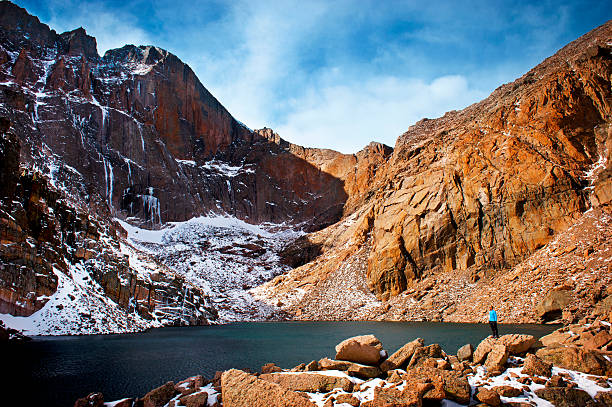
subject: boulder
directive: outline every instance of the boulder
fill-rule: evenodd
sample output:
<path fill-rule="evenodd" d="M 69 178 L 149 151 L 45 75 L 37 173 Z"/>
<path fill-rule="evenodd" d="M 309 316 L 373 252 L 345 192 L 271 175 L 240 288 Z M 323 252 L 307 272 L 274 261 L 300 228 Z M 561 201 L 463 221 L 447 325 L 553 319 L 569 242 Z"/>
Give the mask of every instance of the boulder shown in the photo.
<path fill-rule="evenodd" d="M 536 338 L 531 335 L 513 334 L 507 334 L 496 339 L 490 336 L 485 339 L 479 344 L 474 353 L 473 358 L 474 363 L 480 364 L 484 361 L 495 344 L 500 344 L 505 345 L 510 355 L 519 355 L 526 352 L 528 350 L 535 344 Z"/>
<path fill-rule="evenodd" d="M 186 407 L 206 407 L 208 400 L 208 393 L 203 391 L 199 391 L 201 392 L 194 393 L 180 397 L 179 400 L 182 405 Z"/>
<path fill-rule="evenodd" d="M 583 345 L 586 349 L 597 350 L 602 348 L 611 342 L 612 342 L 612 336 L 609 332 L 602 330 L 587 340 L 585 340 Z"/>
<path fill-rule="evenodd" d="M 457 359 L 460 361 L 470 361 L 472 358 L 474 352 L 474 348 L 471 344 L 467 344 L 463 346 L 457 351 Z"/>
<path fill-rule="evenodd" d="M 340 395 L 336 396 L 336 400 L 335 400 L 337 404 L 348 404 L 353 407 L 358 407 L 360 404 L 360 400 L 350 394 L 338 394 Z"/>
<path fill-rule="evenodd" d="M 471 391 L 470 385 L 466 377 L 457 372 L 427 367 L 417 367 L 400 374 L 401 378 L 410 382 L 432 382 L 434 385 L 433 392 L 437 389 L 436 383 L 441 382 L 444 393 L 444 398 L 463 404 L 469 403 Z M 428 392 L 423 396 L 427 398 L 432 395 Z"/>
<path fill-rule="evenodd" d="M 479 388 L 475 398 L 485 404 L 496 407 L 501 406 L 501 400 L 499 394 L 495 391 L 491 389 L 483 388 Z"/>
<path fill-rule="evenodd" d="M 104 398 L 102 393 L 97 392 L 95 393 L 91 393 L 87 396 L 79 399 L 75 402 L 74 407 L 103 407 L 104 403 Z"/>
<path fill-rule="evenodd" d="M 370 366 L 351 362 L 334 360 L 327 358 L 323 358 L 318 363 L 320 370 L 338 370 L 347 372 L 347 374 L 365 379 L 377 377 L 382 374 L 381 370 L 375 366 Z"/>
<path fill-rule="evenodd" d="M 544 361 L 559 367 L 582 372 L 589 374 L 600 375 L 612 375 L 612 363 L 605 358 L 601 352 L 581 348 L 573 346 L 555 346 L 553 347 L 547 347 L 537 350 L 536 355 Z"/>
<path fill-rule="evenodd" d="M 431 388 L 431 384 L 427 383 L 421 383 L 415 387 L 407 387 L 402 390 L 401 391 L 395 388 L 386 388 L 376 387 L 374 390 L 374 395 L 373 400 L 361 404 L 362 407 L 422 407 L 423 403 L 422 397 L 427 390 Z"/>
<path fill-rule="evenodd" d="M 411 358 L 409 363 L 407 367 L 410 368 L 416 367 L 423 364 L 426 360 L 431 359 L 435 359 L 443 357 L 443 353 L 440 345 L 436 344 L 431 345 L 417 348 Z M 433 363 L 436 365 L 438 363 Z"/>
<path fill-rule="evenodd" d="M 175 388 L 174 382 L 167 382 L 167 383 L 147 393 L 142 399 L 143 407 L 162 407 L 170 401 L 178 392 Z"/>
<path fill-rule="evenodd" d="M 264 365 L 263 365 L 261 369 L 261 373 L 264 374 L 278 372 L 282 372 L 282 368 L 281 368 L 277 366 L 273 363 L 269 363 Z"/>
<path fill-rule="evenodd" d="M 489 353 L 485 362 L 485 366 L 488 372 L 492 374 L 499 374 L 505 370 L 505 365 L 509 357 L 509 353 L 506 346 L 502 344 L 496 344 Z"/>
<path fill-rule="evenodd" d="M 563 309 L 572 302 L 571 292 L 564 288 L 562 289 L 554 289 L 548 292 L 537 306 L 536 311 L 537 314 L 544 322 L 551 321 L 561 318 Z"/>
<path fill-rule="evenodd" d="M 585 391 L 573 388 L 563 387 L 547 387 L 535 390 L 535 394 L 539 397 L 550 402 L 557 407 L 578 407 L 591 405 L 592 400 L 589 394 Z"/>
<path fill-rule="evenodd" d="M 206 383 L 205 379 L 200 375 L 194 376 L 181 381 L 175 384 L 175 390 L 183 395 L 190 394 L 194 392 L 199 388 L 205 385 Z"/>
<path fill-rule="evenodd" d="M 328 392 L 341 387 L 342 391 L 351 392 L 353 388 L 353 383 L 346 377 L 333 376 L 317 373 L 303 372 L 305 373 L 273 373 L 260 375 L 259 379 L 278 384 L 284 388 L 294 391 L 311 392 Z"/>
<path fill-rule="evenodd" d="M 542 337 L 538 340 L 544 347 L 558 345 L 563 345 L 572 343 L 575 339 L 579 338 L 575 335 L 572 335 L 569 331 L 562 332 L 558 330 L 548 335 Z"/>
<path fill-rule="evenodd" d="M 305 366 L 305 371 L 316 371 L 320 370 L 319 365 L 317 361 L 313 360 Z"/>
<path fill-rule="evenodd" d="M 373 335 L 364 335 L 360 336 L 357 336 L 344 340 L 335 347 L 336 353 L 336 359 L 358 363 L 373 366 L 378 364 L 382 357 L 381 351 L 383 350 L 381 342 Z"/>
<path fill-rule="evenodd" d="M 507 385 L 503 385 L 501 386 L 497 386 L 490 389 L 494 391 L 500 396 L 505 397 L 517 397 L 523 394 L 523 390 L 518 388 Z"/>
<path fill-rule="evenodd" d="M 568 387 L 566 382 L 565 381 L 562 377 L 558 375 L 554 375 L 546 382 L 545 386 L 548 387 Z"/>
<path fill-rule="evenodd" d="M 418 338 L 404 345 L 389 357 L 388 359 L 381 363 L 380 368 L 383 372 L 399 368 L 404 367 L 413 355 L 416 350 L 424 345 L 424 339 Z"/>
<path fill-rule="evenodd" d="M 552 364 L 544 361 L 535 355 L 530 353 L 525 359 L 523 367 L 521 371 L 524 374 L 534 376 L 541 376 L 550 377 L 552 372 Z"/>
<path fill-rule="evenodd" d="M 316 407 L 316 405 L 303 395 L 284 388 L 278 384 L 262 380 L 241 370 L 232 369 L 224 372 L 221 378 L 222 392 L 222 401 L 224 407 L 285 407 L 289 405 L 296 407 Z"/>

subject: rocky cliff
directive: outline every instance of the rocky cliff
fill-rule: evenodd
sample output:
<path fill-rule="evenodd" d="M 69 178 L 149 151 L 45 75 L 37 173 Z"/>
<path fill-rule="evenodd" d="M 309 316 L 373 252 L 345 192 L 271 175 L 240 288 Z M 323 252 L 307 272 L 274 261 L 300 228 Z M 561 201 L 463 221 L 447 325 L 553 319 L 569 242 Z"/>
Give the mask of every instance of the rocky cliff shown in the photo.
<path fill-rule="evenodd" d="M 96 41 L 81 28 L 60 35 L 11 2 L 0 2 L 0 117 L 10 118 L 10 129 L 3 129 L 2 191 L 3 244 L 2 311 L 25 316 L 50 307 L 49 297 L 61 293 L 62 281 L 80 281 L 87 264 L 97 264 L 87 274 L 111 300 L 129 311 L 131 298 L 148 304 L 139 316 L 153 315 L 162 303 L 169 310 L 182 297 L 194 305 L 178 320 L 200 323 L 222 315 L 221 320 L 253 318 L 449 320 L 478 321 L 486 304 L 495 303 L 509 321 L 570 320 L 595 312 L 605 313 L 609 296 L 603 287 L 612 280 L 610 264 L 612 180 L 611 74 L 612 23 L 605 24 L 573 42 L 512 83 L 501 86 L 481 102 L 435 119 L 423 119 L 398 138 L 395 149 L 374 142 L 356 154 L 343 154 L 330 150 L 306 148 L 288 143 L 271 129 L 251 130 L 237 120 L 201 84 L 191 69 L 171 53 L 153 46 L 127 46 L 98 55 Z M 160 286 L 170 286 L 177 281 L 171 295 L 160 294 Z M 249 291 L 269 305 L 253 301 Z M 544 300 L 541 292 L 556 292 Z"/>
<path fill-rule="evenodd" d="M 589 260 L 594 247 L 602 249 L 592 258 L 600 258 L 600 263 L 581 262 L 583 273 L 595 278 L 573 278 L 570 298 L 581 299 L 572 311 L 589 308 L 586 292 L 595 291 L 612 280 L 609 229 L 612 135 L 611 119 L 612 23 L 608 22 L 567 46 L 520 78 L 495 90 L 488 98 L 461 111 L 450 112 L 438 119 L 422 119 L 399 138 L 390 159 L 380 167 L 353 213 L 338 223 L 297 242 L 295 252 L 304 253 L 304 248 L 319 248 L 314 261 L 277 278 L 257 291 L 264 298 L 281 296 L 299 318 L 436 319 L 471 321 L 481 320 L 488 302 L 504 307 L 508 321 L 538 321 L 536 310 L 543 292 L 561 287 L 563 278 L 546 279 L 552 270 L 535 279 L 547 281 L 533 292 L 533 278 L 515 267 L 534 253 L 550 253 L 547 246 L 553 239 L 561 237 L 574 223 L 597 231 L 578 245 L 591 250 L 584 260 Z M 511 274 L 517 289 L 514 297 L 504 292 L 505 285 L 491 282 Z M 588 211 L 596 211 L 597 216 L 582 215 Z"/>
<path fill-rule="evenodd" d="M 206 90 L 189 67 L 172 54 L 152 46 L 127 46 L 98 55 L 95 39 L 82 28 L 59 34 L 11 2 L 0 2 L 0 117 L 10 118 L 10 128 L 2 131 L 18 152 L 3 156 L 3 191 L 3 219 L 6 225 L 2 259 L 4 267 L 2 312 L 23 317 L 39 311 L 53 294 L 59 292 L 56 269 L 69 276 L 71 267 L 96 258 L 102 268 L 120 269 L 119 275 L 130 273 L 139 256 L 148 254 L 155 267 L 170 271 L 180 280 L 171 300 L 180 302 L 184 276 L 201 287 L 213 287 L 214 301 L 225 307 L 222 292 L 236 289 L 238 298 L 248 300 L 245 290 L 284 270 L 274 259 L 278 236 L 265 243 L 239 224 L 236 233 L 203 225 L 190 249 L 180 255 L 192 259 L 186 269 L 177 259 L 179 253 L 170 253 L 150 242 L 128 240 L 114 219 L 126 219 L 140 227 L 159 229 L 170 222 L 185 221 L 201 215 L 228 216 L 256 224 L 268 222 L 313 232 L 338 221 L 362 190 L 391 152 L 387 146 L 373 144 L 354 156 L 327 150 L 305 148 L 286 142 L 269 129 L 253 131 L 238 121 Z M 137 289 L 139 276 L 110 281 L 104 272 L 94 280 L 103 285 L 106 295 L 126 310 L 128 299 L 147 300 L 146 315 L 154 313 L 155 284 Z M 67 242 L 58 232 L 85 236 L 90 223 L 85 214 L 95 214 L 94 229 L 102 228 L 120 258 L 101 256 L 102 247 L 89 241 Z M 182 322 L 203 323 L 216 316 L 205 292 L 197 295 L 204 303 L 195 302 L 195 314 L 202 315 L 200 304 L 211 318 L 179 318 Z M 252 307 L 234 305 L 230 308 L 265 318 Z M 245 265 L 244 275 L 229 265 L 233 260 Z M 57 256 L 61 257 L 63 267 L 53 268 Z M 40 218 L 39 212 L 51 212 L 51 219 Z M 162 294 L 157 302 L 173 303 Z M 75 257 L 70 246 L 87 257 Z M 58 211 L 71 213 L 55 220 Z M 22 208 L 16 209 L 12 201 L 22 201 Z M 273 252 L 261 260 L 261 250 Z M 24 267 L 11 266 L 17 258 Z M 52 252 L 43 250 L 51 240 Z M 258 248 L 246 251 L 244 244 Z M 39 256 L 34 262 L 22 260 Z"/>
<path fill-rule="evenodd" d="M 345 191 L 344 180 L 335 176 L 355 167 L 357 157 L 324 150 L 300 148 L 263 132 L 253 132 L 232 117 L 227 111 L 203 86 L 190 68 L 170 52 L 151 46 L 129 46 L 109 51 L 102 57 L 97 54 L 96 41 L 81 28 L 59 35 L 22 9 L 8 2 L 0 4 L 0 78 L 2 94 L 0 115 L 11 117 L 14 131 L 27 145 L 22 154 L 22 161 L 48 167 L 50 157 L 58 157 L 60 177 L 64 166 L 77 170 L 65 176 L 82 187 L 82 192 L 72 191 L 97 209 L 104 209 L 119 217 L 135 217 L 152 225 L 173 221 L 182 221 L 206 212 L 227 213 L 253 223 L 267 222 L 301 224 L 311 231 L 336 222 L 341 216 L 349 191 Z M 340 168 L 324 168 L 330 155 Z M 383 158 L 389 154 L 389 148 L 380 150 Z M 101 200 L 108 204 L 98 208 Z"/>

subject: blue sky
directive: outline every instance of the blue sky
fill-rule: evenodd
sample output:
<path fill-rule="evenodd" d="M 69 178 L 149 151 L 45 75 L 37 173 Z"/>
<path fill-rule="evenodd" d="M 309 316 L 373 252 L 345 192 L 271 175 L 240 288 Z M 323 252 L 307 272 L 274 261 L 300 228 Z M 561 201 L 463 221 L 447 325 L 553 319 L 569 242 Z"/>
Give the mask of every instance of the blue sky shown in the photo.
<path fill-rule="evenodd" d="M 332 148 L 347 153 L 357 152 L 372 140 L 393 146 L 398 136 L 419 119 L 437 117 L 449 110 L 460 109 L 485 97 L 499 85 L 514 80 L 567 43 L 612 18 L 612 1 L 449 1 L 287 0 L 267 1 L 251 0 L 219 1 L 177 0 L 169 1 L 15 0 L 60 33 L 81 26 L 98 39 L 98 53 L 127 44 L 155 45 L 171 51 L 192 67 L 202 82 L 236 118 L 252 128 L 271 127 L 287 140 L 304 146 Z"/>

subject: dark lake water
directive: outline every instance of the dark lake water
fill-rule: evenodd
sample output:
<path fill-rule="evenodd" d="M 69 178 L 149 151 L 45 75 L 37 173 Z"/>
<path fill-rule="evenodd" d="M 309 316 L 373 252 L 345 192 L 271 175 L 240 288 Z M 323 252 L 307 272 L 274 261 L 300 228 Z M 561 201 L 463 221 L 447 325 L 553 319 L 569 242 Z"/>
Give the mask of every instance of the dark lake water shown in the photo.
<path fill-rule="evenodd" d="M 59 337 L 38 337 L 29 342 L 4 346 L 2 359 L 3 371 L 10 376 L 1 383 L 20 405 L 72 406 L 75 400 L 93 391 L 102 391 L 106 401 L 127 397 L 142 396 L 148 391 L 170 380 L 177 381 L 196 374 L 211 378 L 217 370 L 233 368 L 247 368 L 256 371 L 265 363 L 273 362 L 285 369 L 323 357 L 334 357 L 334 346 L 348 337 L 370 333 L 376 335 L 390 353 L 417 337 L 424 337 L 426 344 L 439 343 L 447 353 L 455 353 L 460 346 L 470 342 L 475 346 L 490 333 L 488 325 L 414 322 L 287 322 L 263 323 L 238 323 L 220 326 L 198 327 L 164 328 L 136 334 Z M 510 325 L 500 324 L 500 335 L 507 333 L 527 333 L 539 337 L 552 332 L 558 326 L 534 325 Z M 3 395 L 3 402 L 10 402 Z"/>

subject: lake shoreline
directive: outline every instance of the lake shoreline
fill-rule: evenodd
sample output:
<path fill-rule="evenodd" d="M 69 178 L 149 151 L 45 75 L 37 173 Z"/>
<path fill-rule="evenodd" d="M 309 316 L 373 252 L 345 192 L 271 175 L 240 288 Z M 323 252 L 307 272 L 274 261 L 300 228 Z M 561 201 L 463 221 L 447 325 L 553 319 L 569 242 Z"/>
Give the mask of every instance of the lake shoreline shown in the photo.
<path fill-rule="evenodd" d="M 566 406 L 606 406 L 612 399 L 612 363 L 609 358 L 608 343 L 612 345 L 611 324 L 597 319 L 594 324 L 578 324 L 562 327 L 540 338 L 523 334 L 506 334 L 498 338 L 486 337 L 475 348 L 469 343 L 461 347 L 455 354 L 446 353 L 438 343 L 427 344 L 421 337 L 405 344 L 389 356 L 379 339 L 372 335 L 361 335 L 344 340 L 335 347 L 335 357 L 304 362 L 292 368 L 284 369 L 271 362 L 262 365 L 260 370 L 230 368 L 210 376 L 196 375 L 177 382 L 170 381 L 149 391 L 142 397 L 120 399 L 107 405 L 118 407 L 180 407 L 278 407 L 293 406 L 316 407 L 338 407 L 420 406 L 424 403 L 458 406 L 479 403 L 485 406 Z M 76 407 L 103 404 L 104 394 L 94 392 L 74 403 Z M 592 338 L 605 336 L 607 340 L 594 342 Z"/>

